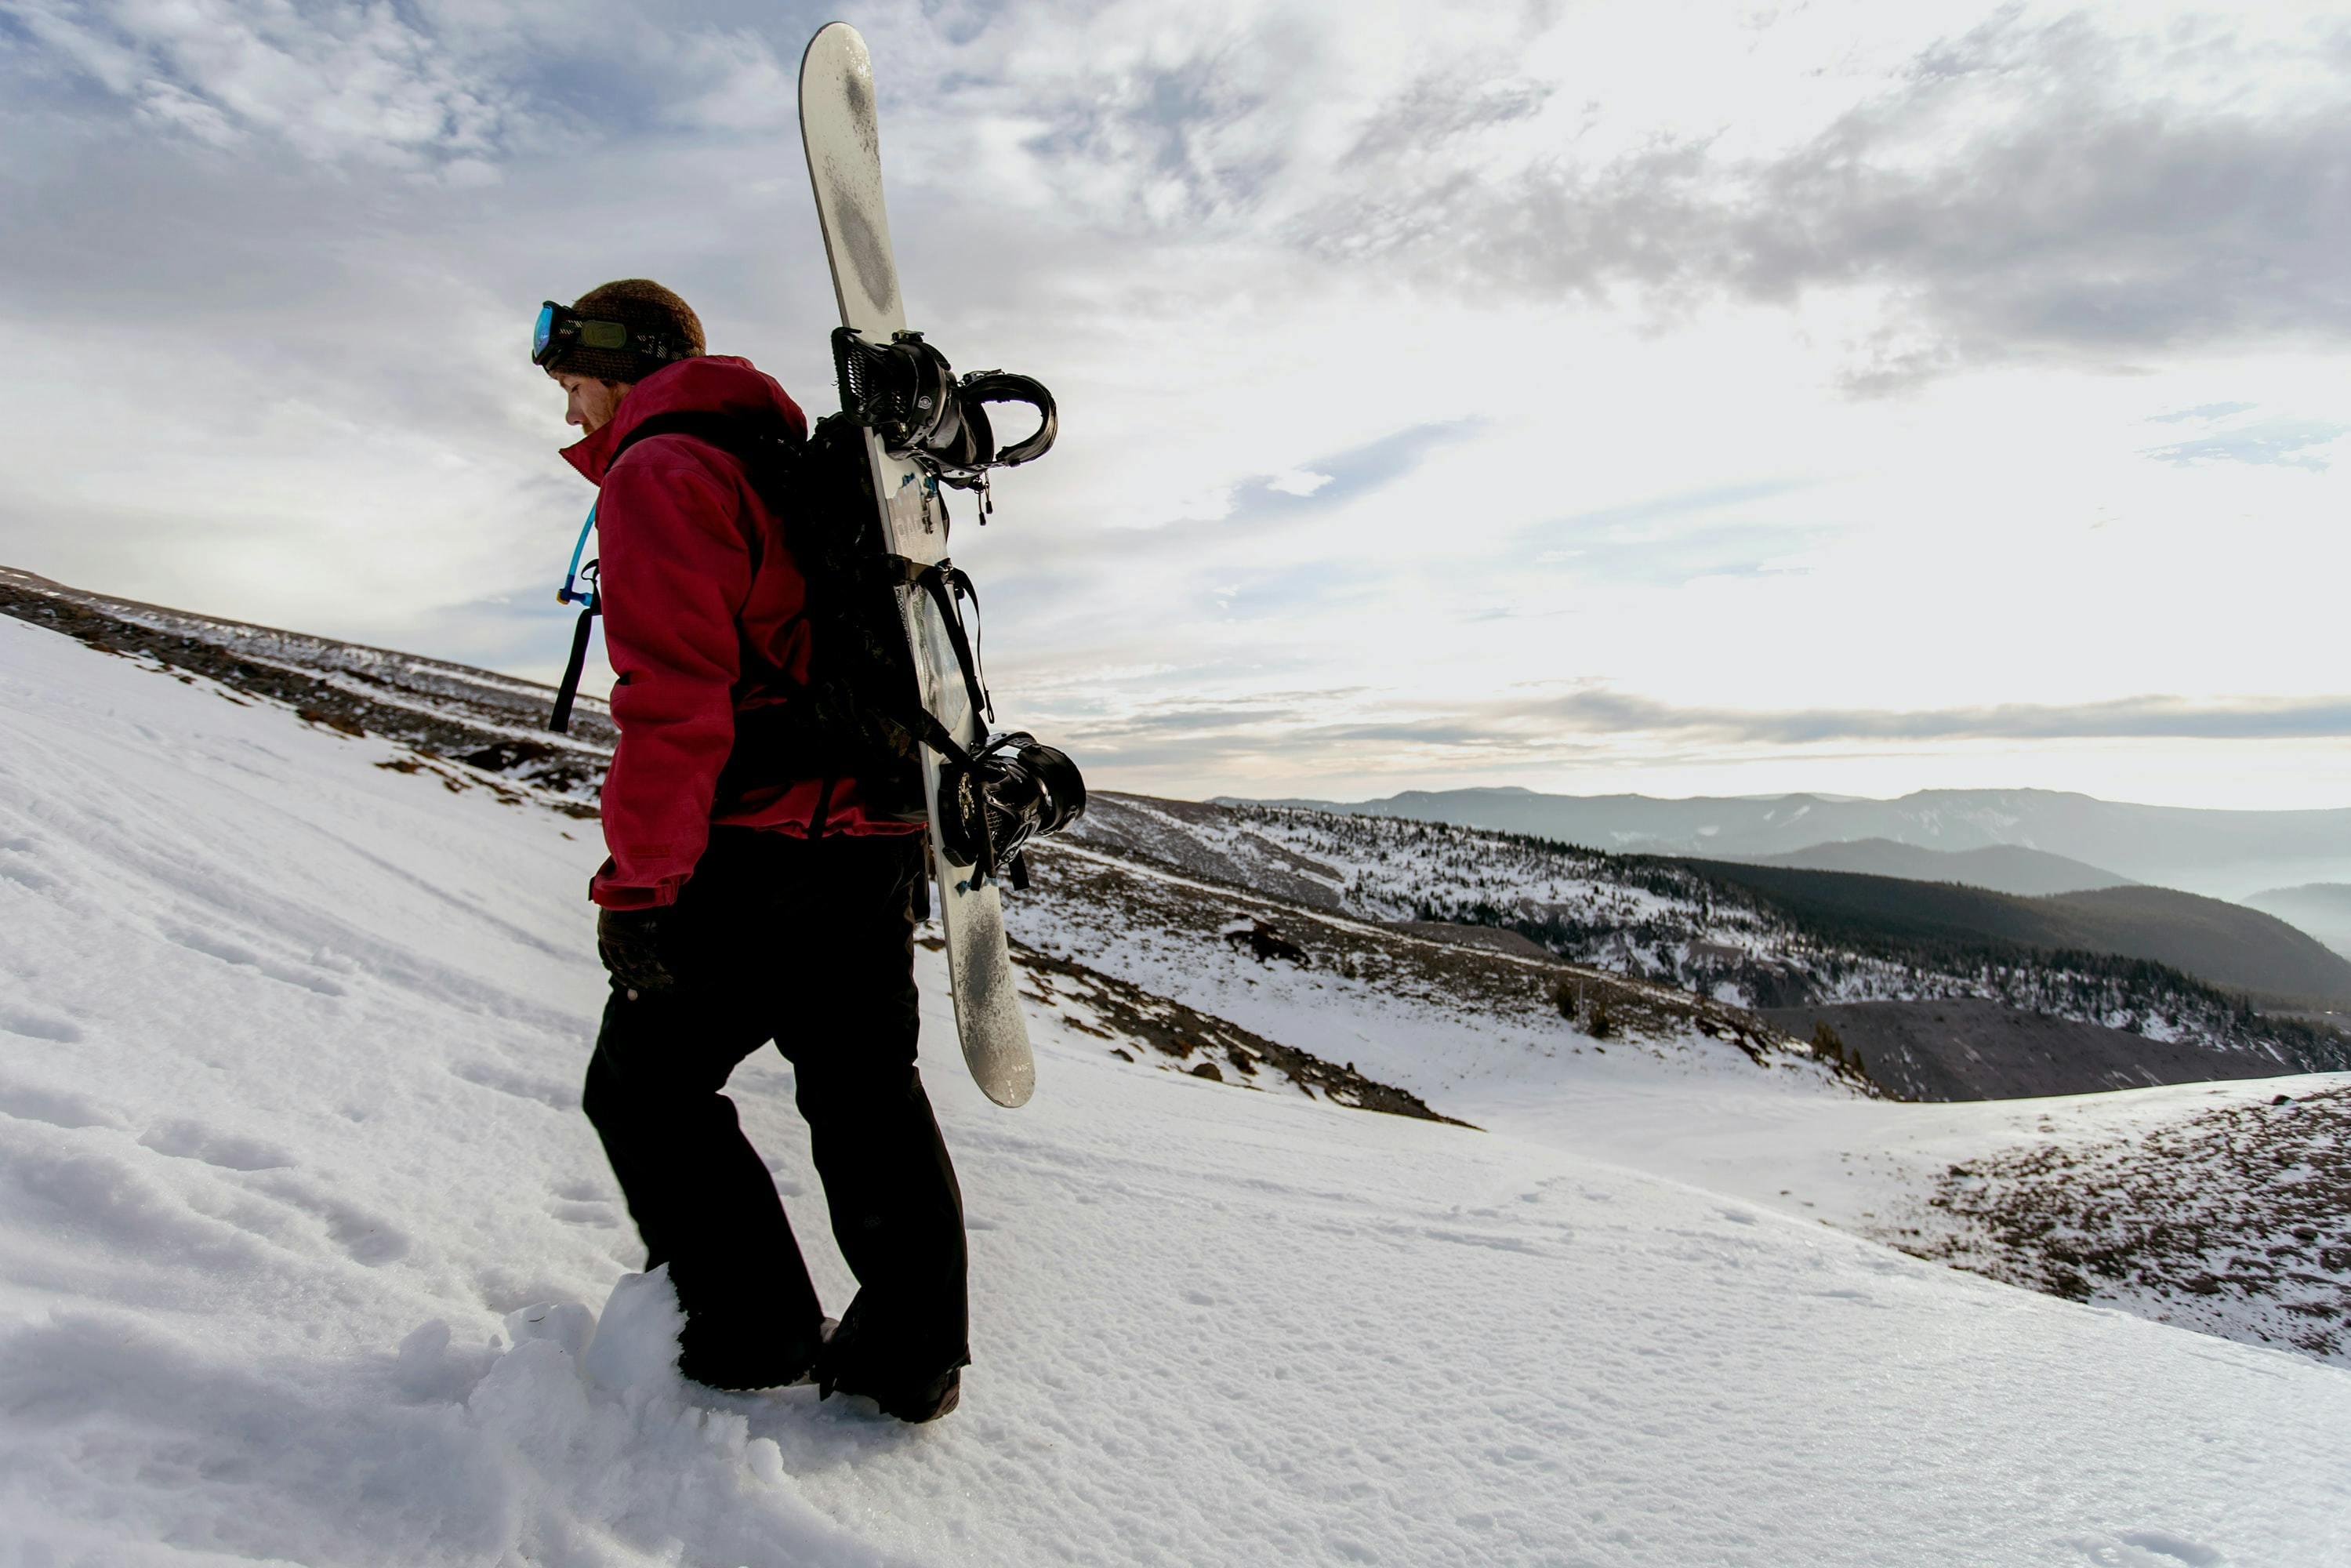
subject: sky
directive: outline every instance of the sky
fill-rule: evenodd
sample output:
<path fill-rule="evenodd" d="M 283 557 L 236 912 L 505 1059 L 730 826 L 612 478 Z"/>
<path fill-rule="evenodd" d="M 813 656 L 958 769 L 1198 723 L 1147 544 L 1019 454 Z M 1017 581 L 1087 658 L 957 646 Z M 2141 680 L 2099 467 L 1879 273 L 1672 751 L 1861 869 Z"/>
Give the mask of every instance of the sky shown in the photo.
<path fill-rule="evenodd" d="M 1067 747 L 1096 785 L 1160 793 L 1355 798 L 1465 785 L 1677 795 L 2034 786 L 2180 805 L 2351 806 L 2351 683 L 2340 626 L 2351 580 L 2351 5 L 1557 3 L 1459 7 L 1240 3 L 626 5 L 615 0 L 0 2 L 0 562 L 92 590 L 553 678 L 569 635 L 553 595 L 590 492 L 562 461 L 562 396 L 527 360 L 536 307 L 620 276 L 653 276 L 694 302 L 716 351 L 747 353 L 819 413 L 833 406 L 825 335 L 836 320 L 796 129 L 795 77 L 806 38 L 835 13 L 861 26 L 875 57 L 892 220 L 910 317 L 962 367 L 1026 371 L 1056 392 L 1062 435 L 1050 457 L 999 480 L 996 517 L 954 550 L 981 587 L 998 716 Z"/>

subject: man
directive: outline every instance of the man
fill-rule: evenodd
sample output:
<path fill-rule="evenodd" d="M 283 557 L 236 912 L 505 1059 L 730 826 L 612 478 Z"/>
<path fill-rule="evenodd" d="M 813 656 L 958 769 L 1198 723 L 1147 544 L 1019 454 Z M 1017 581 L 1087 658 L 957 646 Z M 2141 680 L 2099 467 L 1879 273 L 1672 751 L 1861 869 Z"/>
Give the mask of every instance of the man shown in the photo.
<path fill-rule="evenodd" d="M 567 392 L 567 420 L 586 434 L 562 455 L 600 490 L 601 591 L 619 743 L 601 799 L 609 857 L 592 882 L 601 953 L 612 982 L 583 1098 L 654 1267 L 666 1264 L 685 1315 L 680 1369 L 716 1388 L 752 1389 L 814 1377 L 824 1390 L 864 1394 L 902 1420 L 927 1421 L 956 1407 L 967 1347 L 966 1254 L 959 1190 L 916 1067 L 917 995 L 912 974 L 913 894 L 925 869 L 922 828 L 870 808 L 859 783 L 805 746 L 780 758 L 736 746 L 738 715 L 793 700 L 809 675 L 812 628 L 789 516 L 778 516 L 725 439 L 723 424 L 805 434 L 804 414 L 778 384 L 743 359 L 707 355 L 698 318 L 677 295 L 648 280 L 628 278 L 543 310 L 534 358 Z M 860 1289 L 831 1337 L 771 1177 L 721 1091 L 736 1064 L 772 1038 L 790 1062 L 837 1241 Z"/>

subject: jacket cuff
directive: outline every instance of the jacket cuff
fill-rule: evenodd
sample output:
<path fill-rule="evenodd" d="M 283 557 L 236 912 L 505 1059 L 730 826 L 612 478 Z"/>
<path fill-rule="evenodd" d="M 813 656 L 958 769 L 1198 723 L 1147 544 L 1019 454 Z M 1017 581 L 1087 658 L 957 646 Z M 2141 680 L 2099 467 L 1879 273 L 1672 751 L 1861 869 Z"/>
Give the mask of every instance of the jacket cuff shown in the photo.
<path fill-rule="evenodd" d="M 662 907 L 674 904 L 690 873 L 664 877 L 651 885 L 623 883 L 614 880 L 617 865 L 610 858 L 591 880 L 588 896 L 602 909 L 625 910 Z"/>

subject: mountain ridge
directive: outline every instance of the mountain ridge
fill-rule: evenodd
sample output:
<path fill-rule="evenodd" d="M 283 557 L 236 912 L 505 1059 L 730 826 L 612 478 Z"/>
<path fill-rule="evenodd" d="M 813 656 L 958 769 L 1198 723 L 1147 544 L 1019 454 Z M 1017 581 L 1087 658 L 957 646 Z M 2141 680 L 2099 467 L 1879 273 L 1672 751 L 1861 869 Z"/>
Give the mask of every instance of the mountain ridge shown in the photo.
<path fill-rule="evenodd" d="M 2026 788 L 2001 789 L 1923 789 L 1886 800 L 1800 793 L 1769 798 L 1514 794 L 1479 789 L 1405 791 L 1384 799 L 1353 803 L 1289 799 L 1245 802 L 1350 814 L 1380 815 L 1523 833 L 1596 849 L 1722 859 L 1790 854 L 1831 842 L 1877 838 L 1946 852 L 2008 845 L 2057 853 L 2134 880 L 2226 898 L 2284 882 L 2351 881 L 2351 807 L 2275 810 L 2175 807 L 2106 800 L 2078 792 Z M 1244 804 L 1238 797 L 1217 797 L 1218 803 Z"/>
<path fill-rule="evenodd" d="M 2286 921 L 2343 956 L 2351 956 L 2351 883 L 2319 883 L 2266 890 L 2248 895 L 2238 902 Z"/>
<path fill-rule="evenodd" d="M 1952 883 L 2028 897 L 2134 883 L 2134 880 L 2065 856 L 2017 845 L 1993 845 L 1961 851 L 1937 850 L 1886 839 L 1833 841 L 1775 855 L 1714 857 L 1797 869 L 1850 872 L 1917 881 Z"/>

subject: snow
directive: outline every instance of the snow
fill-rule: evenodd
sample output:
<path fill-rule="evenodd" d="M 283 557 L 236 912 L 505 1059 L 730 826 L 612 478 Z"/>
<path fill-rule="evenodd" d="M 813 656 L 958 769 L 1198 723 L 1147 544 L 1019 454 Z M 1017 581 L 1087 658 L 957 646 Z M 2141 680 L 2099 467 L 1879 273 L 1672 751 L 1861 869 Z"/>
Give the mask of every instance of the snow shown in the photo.
<path fill-rule="evenodd" d="M 28 1564 L 1249 1563 L 2319 1563 L 2351 1557 L 2351 1383 L 2341 1369 L 2034 1295 L 1935 1267 L 1766 1204 L 1773 1115 L 1847 1119 L 1782 1143 L 1822 1149 L 1894 1108 L 1698 1074 L 1524 1080 L 1527 1126 L 1484 1134 L 1135 1070 L 1038 1009 L 1039 1097 L 1018 1113 L 987 1106 L 959 1067 L 935 959 L 924 954 L 925 1059 L 972 1217 L 976 1357 L 958 1414 L 916 1429 L 809 1390 L 723 1396 L 682 1383 L 666 1363 L 675 1306 L 641 1258 L 575 1097 L 601 996 L 583 883 L 601 852 L 581 824 L 387 764 L 396 752 L 0 621 L 0 1562 Z M 847 1299 L 781 1061 L 767 1055 L 737 1076 L 746 1123 L 774 1164 L 829 1304 Z M 1668 1137 L 1677 1096 L 1690 1132 L 1756 1125 L 1738 1170 L 1711 1170 Z"/>
<path fill-rule="evenodd" d="M 1631 866 L 1575 848 L 1458 824 L 1246 805 L 1228 825 L 1162 819 L 1173 831 L 1223 851 L 1245 837 L 1324 868 L 1344 910 L 1388 921 L 1426 918 L 1549 925 L 1542 939 L 1573 961 L 1694 988 L 1745 1007 L 1778 1005 L 1758 998 L 1755 972 L 1802 972 L 1807 993 L 1822 1003 L 1973 997 L 2216 1051 L 2262 1053 L 2282 1066 L 2293 1060 L 2260 1020 L 2243 1020 L 2230 998 L 2120 964 L 2053 967 L 2037 962 L 1936 967 L 1834 946 L 1740 894 L 1712 889 L 1666 866 Z"/>
<path fill-rule="evenodd" d="M 1206 931 L 1179 931 L 1127 917 L 1095 902 L 1055 896 L 1049 880 L 1046 896 L 1008 903 L 1007 926 L 1016 937 L 1050 954 L 1071 957 L 1147 989 L 1420 1095 L 1441 1113 L 1537 1139 L 1578 1135 L 1562 1115 L 1610 1083 L 1652 1086 L 1699 1075 L 1746 1083 L 1758 1071 L 1745 1052 L 1692 1030 L 1678 1038 L 1599 1047 L 1562 1022 L 1550 1003 L 1523 998 L 1515 1012 L 1450 995 L 1411 995 L 1392 973 L 1356 975 L 1251 958 Z M 1091 849 L 1057 845 L 1049 854 L 1116 865 L 1135 877 L 1280 913 L 1292 923 L 1361 931 L 1364 923 L 1348 916 L 1288 909 L 1172 872 L 1115 860 Z M 1786 1092 L 1849 1095 L 1850 1086 L 1820 1070 L 1790 1073 Z M 1383 940 L 1448 952 L 1449 945 L 1384 931 Z M 1497 962 L 1523 965 L 1531 977 L 1550 975 L 1549 967 L 1505 956 Z"/>

